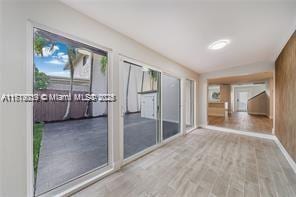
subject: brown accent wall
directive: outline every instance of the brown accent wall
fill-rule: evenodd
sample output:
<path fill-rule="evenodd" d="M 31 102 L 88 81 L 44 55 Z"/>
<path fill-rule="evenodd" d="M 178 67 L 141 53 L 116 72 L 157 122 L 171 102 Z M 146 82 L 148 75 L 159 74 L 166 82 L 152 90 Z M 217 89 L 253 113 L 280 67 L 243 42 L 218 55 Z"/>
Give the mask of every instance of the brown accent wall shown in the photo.
<path fill-rule="evenodd" d="M 230 94 L 231 90 L 230 85 L 228 85 L 222 84 L 224 85 L 220 85 L 220 102 L 230 102 Z"/>
<path fill-rule="evenodd" d="M 296 33 L 295 31 L 289 40 L 277 59 L 275 65 L 275 91 L 276 97 L 275 101 L 276 106 L 275 113 L 275 133 L 278 138 L 290 155 L 296 162 Z"/>

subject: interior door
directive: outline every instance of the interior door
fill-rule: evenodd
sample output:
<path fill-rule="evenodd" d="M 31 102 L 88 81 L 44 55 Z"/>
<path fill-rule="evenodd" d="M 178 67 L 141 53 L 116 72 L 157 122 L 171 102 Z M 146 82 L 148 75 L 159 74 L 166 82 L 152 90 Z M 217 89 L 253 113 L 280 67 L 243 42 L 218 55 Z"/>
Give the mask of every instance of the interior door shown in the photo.
<path fill-rule="evenodd" d="M 247 110 L 248 94 L 248 92 L 246 91 L 239 91 L 237 97 L 237 111 L 242 112 L 246 112 Z"/>

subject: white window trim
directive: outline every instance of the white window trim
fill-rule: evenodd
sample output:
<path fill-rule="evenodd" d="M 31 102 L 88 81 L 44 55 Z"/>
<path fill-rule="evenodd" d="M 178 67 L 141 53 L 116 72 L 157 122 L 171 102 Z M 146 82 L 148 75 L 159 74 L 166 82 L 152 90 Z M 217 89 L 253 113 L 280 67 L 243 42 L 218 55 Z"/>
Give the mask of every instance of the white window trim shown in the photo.
<path fill-rule="evenodd" d="M 181 93 L 180 102 L 180 132 L 177 134 L 169 138 L 164 140 L 162 139 L 163 133 L 163 128 L 162 123 L 163 117 L 162 113 L 163 109 L 162 100 L 163 100 L 162 93 L 162 84 L 160 88 L 161 96 L 160 104 L 161 106 L 160 127 L 160 142 L 144 150 L 129 157 L 125 159 L 124 158 L 123 154 L 124 146 L 124 129 L 123 108 L 123 91 L 120 91 L 119 94 L 120 117 L 119 136 L 120 150 L 120 154 L 121 166 L 126 165 L 131 162 L 149 153 L 170 142 L 174 140 L 183 135 L 184 135 L 183 122 L 183 106 L 182 108 L 183 99 L 182 90 L 184 89 L 182 85 L 182 81 L 184 81 L 182 78 L 168 72 L 164 72 L 163 70 L 159 69 L 158 68 L 129 57 L 125 55 L 121 54 L 120 53 L 119 64 L 119 82 L 123 81 L 123 77 L 121 73 L 123 72 L 123 66 L 124 61 L 132 63 L 141 66 L 157 71 L 161 73 L 161 75 L 165 74 L 166 75 L 172 76 L 180 80 L 180 95 Z M 123 88 L 123 83 L 119 83 L 119 89 L 122 90 Z M 162 83 L 162 76 L 161 78 L 161 85 Z"/>
<path fill-rule="evenodd" d="M 185 82 L 186 85 L 186 80 L 189 80 L 193 82 L 193 109 L 194 107 L 193 112 L 193 127 L 186 129 L 186 119 L 183 121 L 185 121 L 184 125 L 185 123 L 185 133 L 187 134 L 197 129 L 197 106 L 198 108 L 197 99 L 197 86 L 198 88 L 197 83 L 198 83 L 195 79 L 188 77 L 186 77 Z M 186 92 L 184 92 L 185 100 L 186 102 Z M 185 119 L 186 117 L 186 106 L 185 108 Z M 186 88 L 185 86 L 184 88 Z"/>
<path fill-rule="evenodd" d="M 63 195 L 70 194 L 102 178 L 115 171 L 114 165 L 113 144 L 113 107 L 114 103 L 109 103 L 108 106 L 108 163 L 106 167 L 99 168 L 92 171 L 88 172 L 84 175 L 80 177 L 74 178 L 72 182 L 67 183 L 38 196 L 55 195 Z M 30 20 L 27 20 L 27 38 L 26 65 L 26 93 L 33 94 L 33 64 L 34 62 L 33 57 L 34 53 L 33 48 L 33 42 L 34 28 L 38 28 L 73 40 L 96 48 L 106 51 L 108 56 L 108 92 L 113 92 L 113 84 L 110 76 L 112 72 L 113 66 L 113 57 L 112 50 L 109 48 L 100 46 L 100 45 L 81 39 L 69 34 L 64 33 L 61 31 L 40 24 Z M 34 181 L 33 158 L 33 103 L 29 102 L 26 105 L 26 121 L 27 125 L 26 130 L 26 139 L 27 145 L 26 149 L 27 155 L 27 196 L 34 196 Z M 84 179 L 90 174 L 95 174 L 86 180 Z M 78 181 L 76 180 L 81 180 L 80 183 L 74 183 Z M 64 191 L 60 191 L 62 187 Z"/>
<path fill-rule="evenodd" d="M 167 76 L 177 78 L 175 79 L 179 80 L 180 85 L 179 88 L 179 109 L 179 122 L 180 126 L 179 127 L 179 131 L 177 134 L 166 139 L 163 139 L 163 101 L 163 90 L 162 86 L 163 82 L 163 77 L 161 77 L 161 138 L 161 142 L 166 143 L 171 141 L 171 138 L 174 139 L 179 136 L 184 135 L 184 126 L 183 122 L 184 115 L 183 110 L 184 112 L 184 104 L 183 104 L 185 100 L 184 95 L 184 89 L 183 84 L 184 80 L 182 78 L 170 73 L 166 72 L 162 72 L 161 75 L 165 75 Z"/>

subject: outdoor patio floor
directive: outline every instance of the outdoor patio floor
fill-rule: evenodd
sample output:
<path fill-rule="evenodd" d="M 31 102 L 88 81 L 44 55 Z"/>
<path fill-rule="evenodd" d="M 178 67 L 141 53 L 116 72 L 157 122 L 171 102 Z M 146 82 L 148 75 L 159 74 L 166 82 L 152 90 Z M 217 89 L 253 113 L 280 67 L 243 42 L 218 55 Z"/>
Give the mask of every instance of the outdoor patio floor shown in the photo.
<path fill-rule="evenodd" d="M 41 148 L 40 152 L 36 185 L 35 195 L 39 195 L 68 181 L 92 170 L 106 165 L 108 160 L 107 155 L 108 151 L 107 134 L 107 117 L 100 117 L 98 118 L 84 119 L 50 123 L 45 124 Z M 124 157 L 126 158 L 151 146 L 156 144 L 156 120 L 149 119 L 140 117 L 140 113 L 131 114 L 125 115 L 124 122 Z M 179 126 L 177 123 L 169 122 L 163 122 L 164 138 L 167 138 L 176 134 L 179 130 Z"/>

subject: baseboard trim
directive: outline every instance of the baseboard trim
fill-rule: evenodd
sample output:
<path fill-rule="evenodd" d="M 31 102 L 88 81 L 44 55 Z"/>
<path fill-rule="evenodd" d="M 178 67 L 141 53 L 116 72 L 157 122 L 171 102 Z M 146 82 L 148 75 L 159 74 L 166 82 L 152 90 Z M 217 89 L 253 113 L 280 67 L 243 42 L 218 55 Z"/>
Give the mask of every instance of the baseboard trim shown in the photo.
<path fill-rule="evenodd" d="M 253 115 L 258 115 L 265 116 L 269 117 L 269 115 L 265 113 L 253 112 L 248 112 L 248 114 Z"/>
<path fill-rule="evenodd" d="M 258 133 L 253 132 L 243 131 L 232 129 L 219 127 L 207 125 L 201 125 L 202 128 L 209 129 L 217 131 L 232 133 L 248 136 L 260 138 L 265 139 L 273 140 L 278 147 L 281 151 L 284 156 L 293 170 L 296 175 L 296 164 L 292 157 L 290 155 L 286 150 L 279 140 L 275 135 L 264 134 Z"/>
<path fill-rule="evenodd" d="M 274 140 L 274 136 L 269 134 L 265 134 L 254 132 L 244 131 L 232 129 L 220 127 L 213 126 L 207 125 L 201 127 L 203 127 L 203 128 L 215 130 L 225 132 L 238 134 L 243 135 L 254 137 L 256 137 L 266 139 Z"/>
<path fill-rule="evenodd" d="M 183 135 L 186 135 L 192 132 L 198 128 L 199 127 L 195 127 L 191 128 L 187 129 L 189 130 L 185 130 L 185 134 Z"/>
<path fill-rule="evenodd" d="M 292 157 L 290 155 L 286 150 L 279 140 L 275 135 L 274 137 L 274 141 L 277 145 L 283 154 L 293 170 L 296 175 L 296 164 Z"/>

